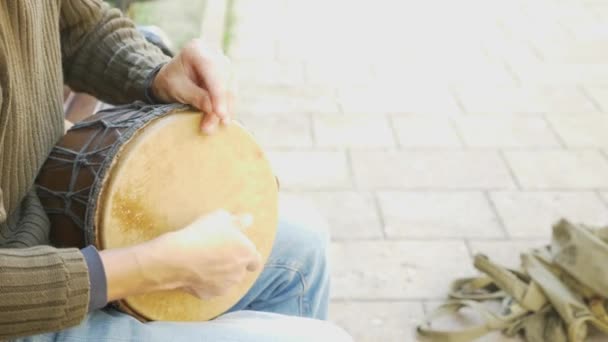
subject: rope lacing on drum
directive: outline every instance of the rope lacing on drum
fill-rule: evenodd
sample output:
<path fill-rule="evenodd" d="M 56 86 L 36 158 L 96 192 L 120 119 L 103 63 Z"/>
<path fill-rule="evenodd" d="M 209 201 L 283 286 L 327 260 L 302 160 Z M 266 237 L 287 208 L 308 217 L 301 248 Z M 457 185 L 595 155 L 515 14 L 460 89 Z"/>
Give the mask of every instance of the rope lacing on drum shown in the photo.
<path fill-rule="evenodd" d="M 100 186 L 99 182 L 100 172 L 104 171 L 110 161 L 107 156 L 113 156 L 124 142 L 129 139 L 136 130 L 143 126 L 150 117 L 157 117 L 184 106 L 180 105 L 148 105 L 141 102 L 137 102 L 132 104 L 110 108 L 99 112 L 94 116 L 87 120 L 74 125 L 71 129 L 81 129 L 90 127 L 99 129 L 91 135 L 78 151 L 60 146 L 54 147 L 48 159 L 57 162 L 44 166 L 48 170 L 66 168 L 67 164 L 72 167 L 68 189 L 60 191 L 50 189 L 37 184 L 38 193 L 41 198 L 56 198 L 61 200 L 64 204 L 63 208 L 45 208 L 49 215 L 58 214 L 66 215 L 81 229 L 85 232 L 85 240 L 90 240 L 90 231 L 84 226 L 90 226 L 91 222 L 89 210 L 89 201 L 97 201 L 90 195 L 98 190 L 93 188 Z M 89 171 L 94 180 L 91 186 L 76 189 L 77 181 L 80 173 Z M 86 223 L 71 209 L 74 202 L 84 206 L 86 213 Z M 113 132 L 117 139 L 106 139 L 110 132 Z M 123 133 L 119 129 L 126 129 Z M 103 118 L 98 117 L 103 114 Z"/>

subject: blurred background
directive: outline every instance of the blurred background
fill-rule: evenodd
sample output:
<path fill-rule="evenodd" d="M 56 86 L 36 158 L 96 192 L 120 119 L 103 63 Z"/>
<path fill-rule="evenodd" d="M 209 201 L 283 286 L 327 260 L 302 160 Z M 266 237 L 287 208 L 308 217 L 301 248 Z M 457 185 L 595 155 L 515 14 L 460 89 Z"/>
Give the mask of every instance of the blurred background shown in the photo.
<path fill-rule="evenodd" d="M 222 47 L 230 57 L 239 80 L 237 117 L 254 133 L 272 160 L 285 197 L 309 201 L 328 219 L 332 233 L 333 283 L 331 319 L 351 332 L 357 341 L 414 341 L 413 328 L 444 297 L 452 279 L 473 274 L 471 255 L 482 251 L 503 265 L 519 265 L 518 252 L 548 243 L 551 224 L 561 216 L 577 222 L 601 225 L 608 223 L 608 2 L 601 0 L 359 0 L 257 0 L 192 0 L 114 1 L 139 23 L 160 25 L 178 49 L 185 41 L 200 36 Z M 516 341 L 494 334 L 486 341 Z"/>

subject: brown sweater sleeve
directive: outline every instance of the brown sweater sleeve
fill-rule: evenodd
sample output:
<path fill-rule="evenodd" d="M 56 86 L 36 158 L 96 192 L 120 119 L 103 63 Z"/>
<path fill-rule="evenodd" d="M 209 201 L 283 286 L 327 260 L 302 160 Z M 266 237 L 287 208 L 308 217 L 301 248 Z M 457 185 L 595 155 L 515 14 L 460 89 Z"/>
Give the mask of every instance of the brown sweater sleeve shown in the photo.
<path fill-rule="evenodd" d="M 0 340 L 13 337 L 56 331 L 78 324 L 86 315 L 89 292 L 89 281 L 87 268 L 81 252 L 77 249 L 58 249 L 48 246 L 38 246 L 29 248 L 15 249 L 0 249 Z"/>
<path fill-rule="evenodd" d="M 147 42 L 135 28 L 131 20 L 125 17 L 121 13 L 98 0 L 63 0 L 61 10 L 61 40 L 65 81 L 75 90 L 89 93 L 107 102 L 116 104 L 131 102 L 137 100 L 145 100 L 145 91 L 146 81 L 151 71 L 160 64 L 169 60 L 157 47 Z"/>

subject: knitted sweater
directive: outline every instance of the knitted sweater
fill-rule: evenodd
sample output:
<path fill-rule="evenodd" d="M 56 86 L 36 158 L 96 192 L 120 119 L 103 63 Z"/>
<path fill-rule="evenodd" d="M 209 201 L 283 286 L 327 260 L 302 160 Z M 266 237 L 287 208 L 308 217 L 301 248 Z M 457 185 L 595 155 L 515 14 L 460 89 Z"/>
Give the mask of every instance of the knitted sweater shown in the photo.
<path fill-rule="evenodd" d="M 0 339 L 60 330 L 77 324 L 86 316 L 91 285 L 86 261 L 79 249 L 59 249 L 48 246 L 49 222 L 33 189 L 33 181 L 51 149 L 63 133 L 62 87 L 65 81 L 74 90 L 90 93 L 110 103 L 123 103 L 145 99 L 144 94 L 146 79 L 152 70 L 167 59 L 157 48 L 147 43 L 137 32 L 130 21 L 98 0 L 0 0 Z"/>

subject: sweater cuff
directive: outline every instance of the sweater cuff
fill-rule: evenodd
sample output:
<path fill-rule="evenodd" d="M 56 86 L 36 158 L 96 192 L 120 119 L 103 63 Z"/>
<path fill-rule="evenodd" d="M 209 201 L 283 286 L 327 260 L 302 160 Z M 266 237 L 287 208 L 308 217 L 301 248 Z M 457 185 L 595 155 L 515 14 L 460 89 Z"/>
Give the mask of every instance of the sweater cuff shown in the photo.
<path fill-rule="evenodd" d="M 156 77 L 159 72 L 164 65 L 168 63 L 164 62 L 155 67 L 149 74 L 146 78 L 145 82 L 144 95 L 145 99 L 148 104 L 160 104 L 165 103 L 154 96 L 152 89 L 153 84 Z"/>
<path fill-rule="evenodd" d="M 90 245 L 81 250 L 89 270 L 88 275 L 89 273 L 90 292 L 88 310 L 90 312 L 105 307 L 107 303 L 107 281 L 102 261 L 97 249 L 92 245 Z"/>

